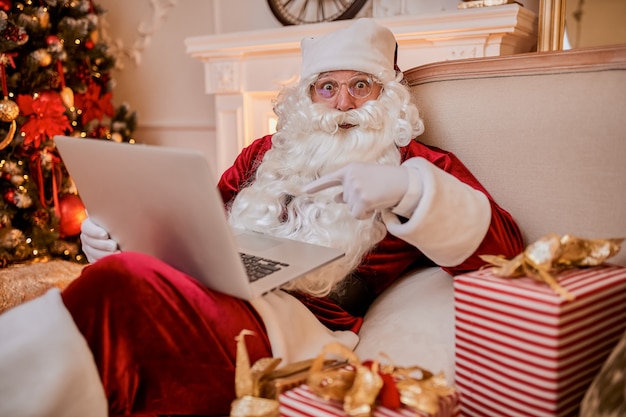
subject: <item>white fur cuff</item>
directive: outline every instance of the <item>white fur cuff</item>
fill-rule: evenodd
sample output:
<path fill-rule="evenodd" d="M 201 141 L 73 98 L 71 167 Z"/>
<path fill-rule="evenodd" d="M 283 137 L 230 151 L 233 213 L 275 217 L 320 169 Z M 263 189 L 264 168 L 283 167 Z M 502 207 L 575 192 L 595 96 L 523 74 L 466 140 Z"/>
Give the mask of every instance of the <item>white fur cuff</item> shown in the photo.
<path fill-rule="evenodd" d="M 416 157 L 405 161 L 403 165 L 415 171 L 422 178 L 423 192 L 415 211 L 404 224 L 390 211 L 383 212 L 383 218 L 389 232 L 415 246 L 434 262 L 441 266 L 456 266 L 473 254 L 482 241 L 488 230 L 491 220 L 491 208 L 488 198 L 481 192 L 473 188 L 421 157 Z"/>

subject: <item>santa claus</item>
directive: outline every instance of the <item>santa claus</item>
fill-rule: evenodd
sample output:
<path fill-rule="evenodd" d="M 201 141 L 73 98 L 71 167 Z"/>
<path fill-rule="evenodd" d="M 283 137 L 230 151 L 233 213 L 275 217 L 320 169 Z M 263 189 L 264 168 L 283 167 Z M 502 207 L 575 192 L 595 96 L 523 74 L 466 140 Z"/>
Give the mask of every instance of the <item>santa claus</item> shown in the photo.
<path fill-rule="evenodd" d="M 350 348 L 357 345 L 360 325 L 370 303 L 410 267 L 419 264 L 438 264 L 452 275 L 481 267 L 480 253 L 497 253 L 510 257 L 522 251 L 522 239 L 513 218 L 495 202 L 477 180 L 452 153 L 423 144 L 415 139 L 424 131 L 424 124 L 396 65 L 397 42 L 391 31 L 370 19 L 359 19 L 349 26 L 321 36 L 302 40 L 302 70 L 299 82 L 280 91 L 274 107 L 278 118 L 277 133 L 258 139 L 241 151 L 231 167 L 223 173 L 218 185 L 232 226 L 340 248 L 346 257 L 250 302 L 212 291 L 186 275 L 144 254 L 120 253 L 116 244 L 103 229 L 87 218 L 82 225 L 83 250 L 92 264 L 60 295 L 95 361 L 111 415 L 227 415 L 234 396 L 235 336 L 244 328 L 257 334 L 246 341 L 251 360 L 270 356 L 281 357 L 285 363 L 315 357 L 329 341 L 339 341 Z"/>

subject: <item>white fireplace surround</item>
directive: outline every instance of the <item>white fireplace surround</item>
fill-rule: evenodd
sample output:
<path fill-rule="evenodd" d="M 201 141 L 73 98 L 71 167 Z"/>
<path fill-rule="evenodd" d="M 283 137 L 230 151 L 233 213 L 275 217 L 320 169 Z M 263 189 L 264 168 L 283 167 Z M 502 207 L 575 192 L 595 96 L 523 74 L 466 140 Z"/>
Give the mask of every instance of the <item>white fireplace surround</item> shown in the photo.
<path fill-rule="evenodd" d="M 321 34 L 349 24 L 349 20 L 326 23 L 284 27 L 273 29 L 192 37 L 185 40 L 187 54 L 204 63 L 205 83 L 205 92 L 215 98 L 216 143 L 215 168 L 220 173 L 230 165 L 241 148 L 256 138 L 268 133 L 273 119 L 272 100 L 282 85 L 296 81 L 300 71 L 300 41 L 303 37 Z M 457 10 L 426 14 L 377 18 L 378 22 L 390 28 L 396 36 L 399 48 L 398 63 L 402 70 L 433 62 L 465 58 L 506 55 L 531 51 L 535 47 L 537 38 L 537 18 L 533 12 L 517 4 Z"/>

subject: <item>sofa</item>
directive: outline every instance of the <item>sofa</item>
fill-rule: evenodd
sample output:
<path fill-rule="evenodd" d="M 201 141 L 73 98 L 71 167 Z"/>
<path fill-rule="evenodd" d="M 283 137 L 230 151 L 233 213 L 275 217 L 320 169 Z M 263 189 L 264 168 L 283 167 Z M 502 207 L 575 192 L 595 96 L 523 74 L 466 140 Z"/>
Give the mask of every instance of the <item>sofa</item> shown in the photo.
<path fill-rule="evenodd" d="M 426 132 L 419 138 L 425 143 L 453 151 L 469 168 L 500 204 L 510 212 L 519 224 L 525 241 L 529 244 L 550 233 L 561 235 L 569 234 L 590 239 L 626 237 L 626 45 L 620 46 L 450 61 L 426 65 L 406 71 L 406 78 L 425 119 Z M 455 320 L 453 279 L 438 268 L 427 268 L 410 272 L 376 300 L 366 315 L 356 352 L 360 358 L 377 358 L 382 351 L 399 366 L 419 365 L 435 372 L 443 371 L 449 381 L 454 382 Z M 608 261 L 620 265 L 626 265 L 626 249 Z"/>
<path fill-rule="evenodd" d="M 503 207 L 510 211 L 519 224 L 526 242 L 530 243 L 549 233 L 570 234 L 588 238 L 626 237 L 626 93 L 626 46 L 621 46 L 460 60 L 426 65 L 406 71 L 406 78 L 425 119 L 426 131 L 420 139 L 425 143 L 453 151 L 473 172 Z M 411 271 L 375 301 L 365 318 L 356 355 L 363 360 L 378 358 L 383 354 L 399 366 L 419 365 L 434 372 L 443 372 L 450 382 L 454 383 L 454 279 L 435 266 Z M 59 332 L 48 332 L 50 339 L 44 349 L 48 354 L 56 349 L 55 371 L 50 380 L 41 380 L 29 365 L 45 366 L 45 362 L 24 356 L 38 354 L 36 349 L 24 349 L 38 342 L 26 337 L 7 348 L 0 346 L 0 415 L 9 410 L 12 416 L 107 415 L 95 368 L 83 349 L 73 353 L 59 338 Z M 28 316 L 41 318 L 48 329 L 60 326 L 66 327 L 65 339 L 79 338 L 69 316 L 45 314 L 46 309 L 58 307 L 58 290 L 52 290 L 44 295 L 0 314 L 0 340 L 20 333 L 20 329 L 28 326 Z M 626 266 L 626 251 L 621 251 L 610 262 Z M 9 408 L 7 404 L 23 401 L 29 406 Z M 72 412 L 59 413 L 68 404 L 72 404 Z M 14 381 L 4 375 L 20 375 Z M 37 404 L 27 399 L 40 398 Z"/>

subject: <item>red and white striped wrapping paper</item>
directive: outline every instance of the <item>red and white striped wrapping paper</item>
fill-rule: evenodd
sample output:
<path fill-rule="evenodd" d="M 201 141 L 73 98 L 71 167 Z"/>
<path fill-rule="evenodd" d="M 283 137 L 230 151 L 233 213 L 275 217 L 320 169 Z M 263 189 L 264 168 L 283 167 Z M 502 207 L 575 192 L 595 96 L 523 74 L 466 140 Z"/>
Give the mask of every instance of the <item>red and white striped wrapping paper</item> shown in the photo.
<path fill-rule="evenodd" d="M 316 395 L 304 384 L 292 389 L 281 393 L 279 397 L 280 407 L 280 415 L 288 417 L 349 417 L 343 410 L 343 406 L 342 402 L 324 400 Z M 393 410 L 380 406 L 376 407 L 371 417 L 458 417 L 460 412 L 459 405 L 459 394 L 456 390 L 453 394 L 440 399 L 438 413 L 432 415 L 404 407 L 397 410 Z"/>
<path fill-rule="evenodd" d="M 561 286 L 576 297 L 573 301 L 566 301 L 546 285 L 527 277 L 510 279 L 496 277 L 487 269 L 455 277 L 455 381 L 462 397 L 461 416 L 568 416 L 577 414 L 579 404 L 587 388 L 626 328 L 626 268 L 612 265 L 603 265 L 591 268 L 574 269 L 558 274 L 557 279 Z"/>

